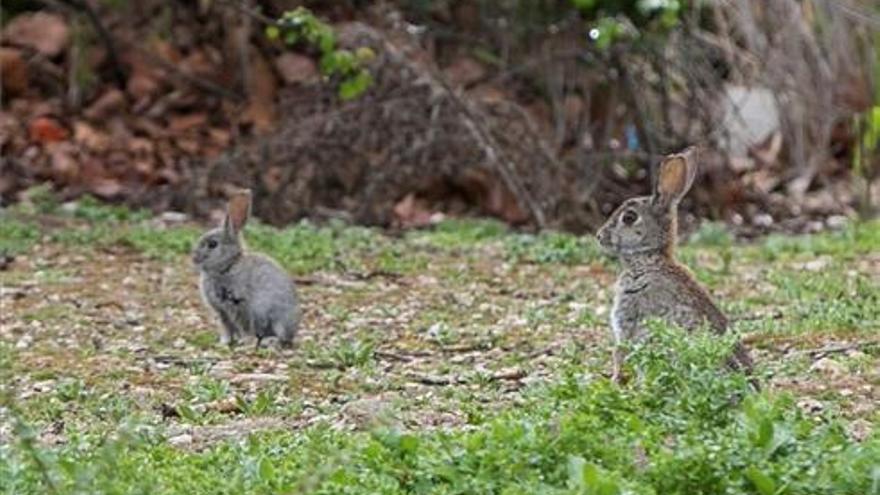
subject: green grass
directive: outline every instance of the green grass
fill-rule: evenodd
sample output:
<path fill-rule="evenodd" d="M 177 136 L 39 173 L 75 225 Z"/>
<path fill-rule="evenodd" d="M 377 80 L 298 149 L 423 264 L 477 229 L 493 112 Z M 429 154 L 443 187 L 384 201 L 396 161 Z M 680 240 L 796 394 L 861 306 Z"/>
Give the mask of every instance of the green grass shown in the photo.
<path fill-rule="evenodd" d="M 877 247 L 880 242 L 880 221 L 875 220 L 869 222 L 849 224 L 845 229 L 838 231 L 809 236 L 785 236 L 778 234 L 772 234 L 760 243 L 760 257 L 769 261 L 794 257 L 805 258 L 825 255 L 834 257 L 840 260 L 850 260 L 862 255 L 878 251 Z"/>
<path fill-rule="evenodd" d="M 773 398 L 750 393 L 742 376 L 717 372 L 718 364 L 729 349 L 731 341 L 685 338 L 678 332 L 657 327 L 655 345 L 634 349 L 633 365 L 642 369 L 637 383 L 627 387 L 616 386 L 581 369 L 570 367 L 561 383 L 530 389 L 520 407 L 494 412 L 491 418 L 471 429 L 460 431 L 408 432 L 385 428 L 351 434 L 320 423 L 303 431 L 270 431 L 250 436 L 245 441 L 221 443 L 198 453 L 171 448 L 160 433 L 131 424 L 111 433 L 74 435 L 66 446 L 48 450 L 29 445 L 26 427 L 14 444 L 0 448 L 0 469 L 7 493 L 77 493 L 326 493 L 636 493 L 640 494 L 757 493 L 877 494 L 880 480 L 880 437 L 858 444 L 848 441 L 839 419 L 830 414 L 819 422 L 800 413 L 789 396 Z M 195 384 L 186 396 L 207 402 L 225 396 L 224 383 L 209 380 Z M 80 383 L 73 382 L 57 394 L 62 401 L 75 402 L 89 396 Z"/>
<path fill-rule="evenodd" d="M 593 237 L 578 237 L 570 234 L 554 232 L 549 232 L 536 235 L 515 235 L 508 238 L 505 243 L 507 257 L 513 261 L 520 262 L 544 264 L 546 263 L 581 264 L 595 261 L 601 257 L 600 248 Z"/>
<path fill-rule="evenodd" d="M 441 249 L 465 249 L 481 243 L 502 238 L 508 231 L 505 225 L 495 220 L 464 220 L 451 219 L 445 220 L 428 230 L 409 232 L 407 238 L 421 244 L 426 244 Z"/>
<path fill-rule="evenodd" d="M 26 223 L 10 218 L 5 218 L 5 215 L 0 214 L 0 254 L 5 253 L 13 255 L 28 251 L 38 241 L 40 233 L 38 228 L 30 224 Z"/>
<path fill-rule="evenodd" d="M 604 378 L 609 366 L 608 315 L 615 264 L 601 253 L 592 237 L 551 232 L 534 235 L 511 232 L 497 222 L 456 220 L 394 238 L 374 229 L 304 222 L 281 230 L 254 222 L 244 231 L 248 246 L 275 257 L 289 272 L 315 280 L 300 287 L 308 320 L 294 354 L 218 347 L 212 324 L 200 307 L 188 255 L 203 226 L 161 227 L 145 214 L 87 200 L 62 212 L 49 193 L 37 190 L 28 206 L 13 210 L 0 223 L 0 249 L 24 256 L 0 275 L 0 284 L 22 290 L 20 299 L 3 299 L 9 339 L 0 342 L 0 494 L 85 493 L 554 494 L 880 494 L 880 413 L 865 386 L 877 388 L 880 351 L 876 346 L 828 356 L 844 376 L 829 376 L 812 369 L 815 359 L 808 354 L 792 355 L 774 348 L 776 340 L 800 349 L 876 339 L 880 325 L 880 285 L 876 266 L 880 243 L 880 222 L 853 224 L 841 231 L 798 237 L 773 236 L 739 245 L 721 224 L 707 224 L 681 248 L 681 256 L 732 317 L 735 333 L 721 339 L 655 326 L 650 344 L 633 347 L 625 386 Z M 753 336 L 765 392 L 753 393 L 743 376 L 719 368 L 737 336 Z M 345 404 L 387 393 L 394 406 L 384 426 L 348 427 Z M 174 446 L 182 432 L 205 439 L 218 428 L 242 429 L 240 436 L 223 436 L 187 447 Z M 419 385 L 409 374 L 458 378 L 457 385 Z M 521 382 L 494 377 L 506 367 L 520 367 L 529 379 Z M 875 430 L 859 442 L 849 432 L 859 421 L 867 421 Z M 243 425 L 261 418 L 277 422 L 250 433 Z M 823 409 L 811 413 L 798 404 L 805 398 L 822 402 Z M 770 377 L 806 387 L 770 385 Z M 270 378 L 241 381 L 243 373 Z M 137 324 L 125 323 L 132 310 Z"/>

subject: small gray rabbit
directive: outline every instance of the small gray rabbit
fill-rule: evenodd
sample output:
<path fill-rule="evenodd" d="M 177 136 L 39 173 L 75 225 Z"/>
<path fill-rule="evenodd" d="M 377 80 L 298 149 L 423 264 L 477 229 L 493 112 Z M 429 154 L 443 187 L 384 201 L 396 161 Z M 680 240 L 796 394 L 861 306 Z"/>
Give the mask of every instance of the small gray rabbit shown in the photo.
<path fill-rule="evenodd" d="M 697 167 L 693 160 L 693 147 L 680 153 L 667 156 L 661 164 L 652 196 L 629 198 L 615 211 L 596 234 L 601 246 L 619 258 L 624 269 L 618 278 L 611 320 L 615 341 L 613 379 L 619 380 L 623 357 L 619 349 L 619 343 L 642 339 L 647 332 L 643 322 L 650 318 L 659 318 L 683 328 L 692 330 L 705 325 L 718 334 L 726 332 L 728 325 L 726 317 L 715 305 L 707 291 L 701 287 L 686 267 L 675 261 L 675 248 L 677 241 L 677 205 L 691 187 L 697 174 Z M 733 368 L 751 372 L 752 362 L 747 350 L 738 343 L 728 364 Z"/>
<path fill-rule="evenodd" d="M 200 286 L 203 299 L 216 313 L 222 325 L 220 342 L 232 346 L 239 334 L 255 335 L 257 349 L 265 337 L 276 336 L 283 347 L 290 347 L 299 325 L 300 313 L 297 295 L 292 279 L 274 260 L 259 254 L 246 252 L 239 234 L 250 216 L 251 196 L 250 190 L 243 190 L 232 197 L 228 202 L 226 215 L 221 226 L 206 233 L 199 239 L 192 254 L 192 260 L 201 273 Z"/>

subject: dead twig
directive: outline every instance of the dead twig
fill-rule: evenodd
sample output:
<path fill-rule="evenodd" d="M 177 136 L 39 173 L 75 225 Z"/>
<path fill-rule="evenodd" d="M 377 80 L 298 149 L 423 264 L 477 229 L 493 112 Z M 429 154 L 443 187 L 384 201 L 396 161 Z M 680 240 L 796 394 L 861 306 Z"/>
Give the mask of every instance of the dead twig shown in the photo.
<path fill-rule="evenodd" d="M 458 376 L 452 376 L 432 375 L 412 372 L 407 375 L 410 380 L 426 385 L 433 386 L 442 386 L 463 384 L 467 383 Z"/>
<path fill-rule="evenodd" d="M 491 346 L 486 343 L 482 343 L 478 342 L 476 343 L 472 343 L 455 345 L 445 346 L 440 346 L 440 351 L 448 353 L 464 353 L 476 351 L 485 350 Z"/>
<path fill-rule="evenodd" d="M 640 140 L 643 144 L 650 156 L 656 155 L 658 151 L 655 141 L 656 133 L 647 127 L 651 125 L 651 121 L 645 108 L 642 101 L 638 98 L 638 88 L 626 62 L 624 59 L 624 51 L 621 47 L 612 51 L 610 63 L 618 69 L 623 87 L 625 88 L 624 95 L 629 101 L 631 107 L 635 113 L 636 119 L 634 125 Z M 652 179 L 652 188 L 656 175 L 656 171 L 657 163 L 652 161 L 649 165 L 650 169 L 650 175 Z"/>
<path fill-rule="evenodd" d="M 325 370 L 330 369 L 341 369 L 342 367 L 338 364 L 334 362 L 327 361 L 308 360 L 304 361 L 306 366 L 313 369 Z"/>
<path fill-rule="evenodd" d="M 791 351 L 790 354 L 801 355 L 810 355 L 816 357 L 824 356 L 829 354 L 840 353 L 880 345 L 880 340 L 868 340 L 845 344 L 833 345 L 825 347 Z"/>
<path fill-rule="evenodd" d="M 551 356 L 555 354 L 557 350 L 561 347 L 559 343 L 555 343 L 550 345 L 530 352 L 526 354 L 526 358 L 531 360 L 537 358 L 541 356 Z"/>
<path fill-rule="evenodd" d="M 389 351 L 376 350 L 374 353 L 377 357 L 388 360 L 403 362 L 411 362 L 415 359 L 413 356 L 401 354 Z"/>
<path fill-rule="evenodd" d="M 94 9 L 86 1 L 80 0 L 41 0 L 41 2 L 49 6 L 58 5 L 62 5 L 69 9 L 83 13 L 92 25 L 96 33 L 101 40 L 107 52 L 107 59 L 111 68 L 114 81 L 119 88 L 125 88 L 127 78 L 124 70 L 119 58 L 115 40 L 103 24 Z"/>
<path fill-rule="evenodd" d="M 773 313 L 767 314 L 753 314 L 745 315 L 738 317 L 729 319 L 731 322 L 748 321 L 756 321 L 760 320 L 767 319 L 777 320 L 783 318 L 783 313 L 780 311 L 774 311 Z"/>
<path fill-rule="evenodd" d="M 346 274 L 357 280 L 363 281 L 372 279 L 377 277 L 391 279 L 396 281 L 402 278 L 404 276 L 402 274 L 385 270 L 375 270 L 363 273 L 359 272 L 350 272 Z"/>
<path fill-rule="evenodd" d="M 261 13 L 260 11 L 250 7 L 240 0 L 218 0 L 218 3 L 224 4 L 253 19 L 267 25 L 274 25 L 279 23 L 275 20 Z"/>
<path fill-rule="evenodd" d="M 243 101 L 244 97 L 240 94 L 217 84 L 213 82 L 186 72 L 175 65 L 164 60 L 144 48 L 138 43 L 127 41 L 123 43 L 127 49 L 134 50 L 142 54 L 147 61 L 156 65 L 168 72 L 168 74 L 180 81 L 201 90 L 232 101 L 239 102 Z"/>
<path fill-rule="evenodd" d="M 352 280 L 347 280 L 324 277 L 291 277 L 295 284 L 306 286 L 320 285 L 327 286 L 352 287 L 362 287 L 364 282 L 377 278 L 382 278 L 406 285 L 403 281 L 404 275 L 399 273 L 382 270 L 376 270 L 367 272 L 348 272 L 344 274 Z"/>
<path fill-rule="evenodd" d="M 443 76 L 434 68 L 417 66 L 402 55 L 394 44 L 387 40 L 384 44 L 387 53 L 398 63 L 416 72 L 429 76 L 435 93 L 444 94 L 456 108 L 465 126 L 482 150 L 487 160 L 500 176 L 502 180 L 516 198 L 530 213 L 539 228 L 545 228 L 547 224 L 546 216 L 540 205 L 526 188 L 510 165 L 511 161 L 502 148 L 483 123 L 474 109 L 453 90 Z"/>
<path fill-rule="evenodd" d="M 513 369 L 504 370 L 497 372 L 493 374 L 489 377 L 490 381 L 518 381 L 524 378 L 528 375 L 524 369 L 518 368 L 511 368 Z"/>
<path fill-rule="evenodd" d="M 189 367 L 199 365 L 213 365 L 220 361 L 220 359 L 211 357 L 189 358 L 180 356 L 168 355 L 146 356 L 138 356 L 138 359 L 151 361 L 158 364 L 176 365 L 182 367 Z"/>
<path fill-rule="evenodd" d="M 501 381 L 520 381 L 529 374 L 524 370 L 519 368 L 513 368 L 495 372 L 488 376 L 482 377 L 474 376 L 467 378 L 457 375 L 435 375 L 415 372 L 411 372 L 406 375 L 411 379 L 416 382 L 431 386 L 443 386 L 471 384 L 481 380 L 485 380 L 490 382 Z"/>
<path fill-rule="evenodd" d="M 333 279 L 326 277 L 291 277 L 295 284 L 305 286 L 320 285 L 327 286 L 350 287 L 362 287 L 363 283 L 360 281 Z"/>
<path fill-rule="evenodd" d="M 494 138 L 477 119 L 474 113 L 467 103 L 463 101 L 448 85 L 443 78 L 438 78 L 449 93 L 449 97 L 459 108 L 463 116 L 464 123 L 483 150 L 488 161 L 499 174 L 509 189 L 530 212 L 538 227 L 542 229 L 547 225 L 545 213 L 538 203 L 531 195 L 511 168 L 509 160 Z"/>

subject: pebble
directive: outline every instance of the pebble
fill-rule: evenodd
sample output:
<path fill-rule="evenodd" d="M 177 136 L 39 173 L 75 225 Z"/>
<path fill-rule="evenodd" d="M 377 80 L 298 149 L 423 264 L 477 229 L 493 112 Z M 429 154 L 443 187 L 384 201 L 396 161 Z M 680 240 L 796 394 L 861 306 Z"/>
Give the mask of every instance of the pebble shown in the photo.
<path fill-rule="evenodd" d="M 810 370 L 812 372 L 817 372 L 828 375 L 833 377 L 842 375 L 845 371 L 842 365 L 834 360 L 826 357 L 818 360 L 811 365 Z"/>
<path fill-rule="evenodd" d="M 188 434 L 183 434 L 170 438 L 168 441 L 169 444 L 175 447 L 183 447 L 191 445 L 193 443 L 193 439 L 192 435 Z"/>
<path fill-rule="evenodd" d="M 773 217 L 771 215 L 764 213 L 756 215 L 751 222 L 756 226 L 761 227 L 769 227 L 773 225 L 774 221 Z"/>
<path fill-rule="evenodd" d="M 838 230 L 843 228 L 847 225 L 849 221 L 847 217 L 842 215 L 832 215 L 827 218 L 825 222 L 828 228 L 831 229 Z"/>
<path fill-rule="evenodd" d="M 20 350 L 30 347 L 33 342 L 33 338 L 30 334 L 26 334 L 16 342 L 15 348 Z M 38 322 L 33 322 L 36 323 Z"/>
<path fill-rule="evenodd" d="M 159 216 L 160 220 L 167 223 L 181 223 L 187 221 L 189 216 L 184 213 L 173 211 L 166 211 Z"/>
<path fill-rule="evenodd" d="M 847 432 L 852 439 L 858 442 L 864 441 L 872 435 L 873 427 L 869 421 L 862 419 L 857 419 L 850 423 L 847 428 Z"/>
<path fill-rule="evenodd" d="M 132 311 L 127 311 L 124 315 L 124 321 L 129 325 L 134 326 L 139 324 L 143 317 L 143 315 L 139 313 Z"/>

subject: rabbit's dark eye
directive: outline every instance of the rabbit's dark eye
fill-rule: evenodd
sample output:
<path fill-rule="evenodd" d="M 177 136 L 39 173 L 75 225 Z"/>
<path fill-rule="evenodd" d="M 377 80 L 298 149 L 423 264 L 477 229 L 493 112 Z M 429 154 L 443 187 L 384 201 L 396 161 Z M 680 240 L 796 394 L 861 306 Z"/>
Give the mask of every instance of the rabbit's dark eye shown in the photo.
<path fill-rule="evenodd" d="M 218 242 L 216 240 L 212 239 L 211 239 L 207 241 L 206 244 L 209 249 L 213 249 L 217 247 L 218 246 Z"/>
<path fill-rule="evenodd" d="M 624 224 L 628 226 L 633 225 L 638 219 L 638 214 L 631 210 L 627 210 L 622 215 L 621 219 Z"/>

